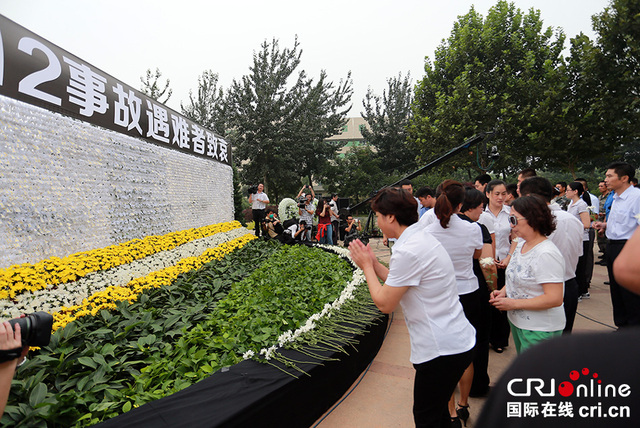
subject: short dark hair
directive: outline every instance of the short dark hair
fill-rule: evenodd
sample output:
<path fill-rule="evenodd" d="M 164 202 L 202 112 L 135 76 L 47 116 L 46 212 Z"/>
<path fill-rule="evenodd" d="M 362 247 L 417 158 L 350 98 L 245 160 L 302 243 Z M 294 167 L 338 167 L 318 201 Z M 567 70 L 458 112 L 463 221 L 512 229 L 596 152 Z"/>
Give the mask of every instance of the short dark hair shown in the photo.
<path fill-rule="evenodd" d="M 519 174 L 520 175 L 521 175 L 523 179 L 532 177 L 537 176 L 536 170 L 533 168 L 526 168 L 522 170 L 521 170 Z"/>
<path fill-rule="evenodd" d="M 435 193 L 434 192 L 431 188 L 427 186 L 422 186 L 424 187 L 419 188 L 416 193 L 415 197 L 425 197 L 429 196 L 434 197 Z"/>
<path fill-rule="evenodd" d="M 394 214 L 399 224 L 406 226 L 410 226 L 418 221 L 417 203 L 412 194 L 404 189 L 398 188 L 384 188 L 376 194 L 371 203 L 371 209 L 384 215 Z"/>
<path fill-rule="evenodd" d="M 497 180 L 493 180 L 488 183 L 486 188 L 485 189 L 485 193 L 490 193 L 493 189 L 499 185 L 504 185 L 506 189 L 506 184 L 503 180 L 495 179 Z"/>
<path fill-rule="evenodd" d="M 515 183 L 510 183 L 506 185 L 506 187 L 507 193 L 512 195 L 515 199 L 516 198 L 518 197 L 517 184 Z"/>
<path fill-rule="evenodd" d="M 476 181 L 478 182 L 482 185 L 484 185 L 490 182 L 491 180 L 491 176 L 488 174 L 481 174 L 474 179 L 474 184 Z"/>
<path fill-rule="evenodd" d="M 472 187 L 465 187 L 465 196 L 463 204 L 460 211 L 463 213 L 469 210 L 476 208 L 481 205 L 485 202 L 485 197 L 482 192 Z"/>
<path fill-rule="evenodd" d="M 584 191 L 588 191 L 588 183 L 586 179 L 582 178 L 576 178 L 575 181 L 580 182 L 582 185 L 583 183 Z"/>
<path fill-rule="evenodd" d="M 522 196 L 527 196 L 533 194 L 538 195 L 545 199 L 548 203 L 552 200 L 554 196 L 554 188 L 550 181 L 543 177 L 537 176 L 528 178 L 522 181 L 520 185 L 520 192 Z"/>
<path fill-rule="evenodd" d="M 629 164 L 624 162 L 614 162 L 607 165 L 606 170 L 613 169 L 620 179 L 624 176 L 628 176 L 629 181 L 635 177 L 635 168 Z"/>
<path fill-rule="evenodd" d="M 525 218 L 530 226 L 539 233 L 545 236 L 549 236 L 556 228 L 556 222 L 545 200 L 541 197 L 537 195 L 532 194 L 527 196 L 523 196 L 513 201 L 511 207 Z"/>
<path fill-rule="evenodd" d="M 407 179 L 404 179 L 399 182 L 398 186 L 409 185 L 413 186 L 411 180 Z"/>
<path fill-rule="evenodd" d="M 557 181 L 556 184 L 558 184 L 562 186 L 562 187 L 566 189 L 567 185 L 567 182 L 561 181 Z"/>

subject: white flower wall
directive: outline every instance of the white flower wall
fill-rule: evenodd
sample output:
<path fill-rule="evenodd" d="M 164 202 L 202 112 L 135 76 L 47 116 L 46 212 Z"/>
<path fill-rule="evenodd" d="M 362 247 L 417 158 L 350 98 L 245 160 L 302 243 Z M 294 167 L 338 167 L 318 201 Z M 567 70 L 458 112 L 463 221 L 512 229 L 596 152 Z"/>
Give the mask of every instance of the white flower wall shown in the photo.
<path fill-rule="evenodd" d="M 178 152 L 4 97 L 0 95 L 0 268 L 19 263 L 33 263 L 52 256 L 62 256 L 146 236 L 208 225 L 233 219 L 232 170 L 230 166 Z"/>

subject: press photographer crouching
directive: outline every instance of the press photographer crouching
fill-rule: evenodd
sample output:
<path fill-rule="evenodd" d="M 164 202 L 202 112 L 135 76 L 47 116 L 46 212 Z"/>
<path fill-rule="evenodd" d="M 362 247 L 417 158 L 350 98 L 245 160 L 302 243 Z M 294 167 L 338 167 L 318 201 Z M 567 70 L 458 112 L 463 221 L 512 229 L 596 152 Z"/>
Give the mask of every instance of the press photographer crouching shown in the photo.
<path fill-rule="evenodd" d="M 52 315 L 44 312 L 38 312 L 28 315 L 22 315 L 21 317 L 0 323 L 0 415 L 3 414 L 9 394 L 11 383 L 17 367 L 23 364 L 26 360 L 26 355 L 30 346 L 37 346 L 39 347 L 48 345 L 50 340 L 53 321 Z"/>
<path fill-rule="evenodd" d="M 355 219 L 352 215 L 348 215 L 346 220 L 348 225 L 345 228 L 345 232 L 344 247 L 348 247 L 350 242 L 351 242 L 359 237 L 359 232 L 362 232 L 362 227 L 359 219 Z"/>
<path fill-rule="evenodd" d="M 283 226 L 278 217 L 277 213 L 271 209 L 267 209 L 264 221 L 265 229 L 267 234 L 269 238 L 277 239 L 282 241 L 282 236 L 284 232 Z"/>

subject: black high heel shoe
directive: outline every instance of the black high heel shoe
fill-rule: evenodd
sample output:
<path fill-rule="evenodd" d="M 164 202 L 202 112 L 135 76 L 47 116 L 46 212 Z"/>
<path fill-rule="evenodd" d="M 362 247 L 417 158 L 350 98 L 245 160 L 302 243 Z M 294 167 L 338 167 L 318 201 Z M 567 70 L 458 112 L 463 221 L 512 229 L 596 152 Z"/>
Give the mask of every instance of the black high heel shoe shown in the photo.
<path fill-rule="evenodd" d="M 458 402 L 458 407 L 456 410 L 457 415 L 459 419 L 463 422 L 465 427 L 467 426 L 467 419 L 468 421 L 470 415 L 469 412 L 469 405 L 464 405 L 466 406 L 460 405 Z"/>
<path fill-rule="evenodd" d="M 459 417 L 451 417 L 450 420 L 450 428 L 461 428 L 462 426 L 461 422 Z"/>

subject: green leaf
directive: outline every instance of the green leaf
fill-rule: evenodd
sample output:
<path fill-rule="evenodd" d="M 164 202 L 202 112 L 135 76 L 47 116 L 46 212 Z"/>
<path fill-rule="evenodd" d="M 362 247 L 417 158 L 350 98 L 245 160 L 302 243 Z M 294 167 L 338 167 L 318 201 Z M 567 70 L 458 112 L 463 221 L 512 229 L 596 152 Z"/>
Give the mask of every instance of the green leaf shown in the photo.
<path fill-rule="evenodd" d="M 88 357 L 80 357 L 79 359 L 78 357 L 78 362 L 86 366 L 90 367 L 94 369 L 97 368 L 97 365 L 92 358 Z"/>
<path fill-rule="evenodd" d="M 128 401 L 122 407 L 122 412 L 125 413 L 131 410 L 132 406 L 132 403 Z"/>
<path fill-rule="evenodd" d="M 48 391 L 47 387 L 44 383 L 40 382 L 32 390 L 29 397 L 29 403 L 31 407 L 35 407 L 39 404 L 44 401 L 45 398 Z"/>

